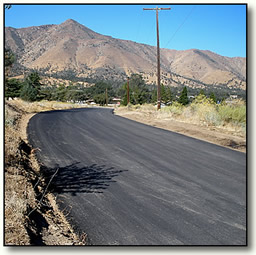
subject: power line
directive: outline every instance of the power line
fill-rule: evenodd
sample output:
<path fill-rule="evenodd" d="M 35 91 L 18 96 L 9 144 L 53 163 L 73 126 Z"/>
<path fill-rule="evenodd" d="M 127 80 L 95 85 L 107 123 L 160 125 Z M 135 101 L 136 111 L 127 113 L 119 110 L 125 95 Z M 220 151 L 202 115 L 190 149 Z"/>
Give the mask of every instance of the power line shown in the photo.
<path fill-rule="evenodd" d="M 127 79 L 127 105 L 129 105 L 130 100 L 129 87 L 129 76 Z"/>
<path fill-rule="evenodd" d="M 168 45 L 173 39 L 177 33 L 185 23 L 187 20 L 189 18 L 196 7 L 197 6 L 194 6 L 182 22 L 176 30 L 170 39 L 167 43 L 164 48 L 167 48 Z"/>

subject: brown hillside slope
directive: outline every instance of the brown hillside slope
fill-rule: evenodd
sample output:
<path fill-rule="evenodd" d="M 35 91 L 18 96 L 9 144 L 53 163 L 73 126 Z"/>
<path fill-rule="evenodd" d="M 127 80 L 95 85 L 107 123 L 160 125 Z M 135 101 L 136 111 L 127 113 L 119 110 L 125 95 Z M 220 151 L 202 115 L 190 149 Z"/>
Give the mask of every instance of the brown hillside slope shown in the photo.
<path fill-rule="evenodd" d="M 44 68 L 46 73 L 57 72 L 63 70 L 71 69 L 76 72 L 77 76 L 88 77 L 92 74 L 101 72 L 103 76 L 116 73 L 124 75 L 128 75 L 135 72 L 143 74 L 147 82 L 155 81 L 156 59 L 156 49 L 155 47 L 126 40 L 117 39 L 97 33 L 71 19 L 70 19 L 59 25 L 47 25 L 17 29 L 9 27 L 5 28 L 5 43 L 7 48 L 11 48 L 16 54 L 18 63 L 27 68 L 40 69 Z M 234 86 L 245 89 L 246 75 L 246 59 L 238 57 L 234 58 L 225 57 L 209 51 L 193 49 L 189 50 L 181 51 L 166 49 L 161 49 L 161 58 L 162 82 L 167 85 L 185 84 L 194 80 L 197 86 L 202 82 L 206 84 Z"/>

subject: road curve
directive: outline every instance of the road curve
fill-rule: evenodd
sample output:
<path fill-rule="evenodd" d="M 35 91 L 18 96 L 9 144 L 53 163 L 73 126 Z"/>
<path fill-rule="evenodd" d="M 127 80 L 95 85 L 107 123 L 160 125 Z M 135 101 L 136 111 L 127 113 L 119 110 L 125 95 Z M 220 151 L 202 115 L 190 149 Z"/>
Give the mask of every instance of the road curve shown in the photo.
<path fill-rule="evenodd" d="M 95 245 L 246 245 L 246 154 L 184 136 L 176 133 L 148 126 L 114 115 L 111 109 L 87 108 L 38 113 L 30 121 L 28 127 L 29 140 L 33 147 L 38 147 L 42 150 L 38 152 L 39 160 L 44 164 L 44 170 L 50 175 L 60 168 L 51 185 L 52 190 L 57 196 L 58 202 L 62 208 L 69 212 L 69 219 L 78 231 L 87 233 L 90 244 Z"/>

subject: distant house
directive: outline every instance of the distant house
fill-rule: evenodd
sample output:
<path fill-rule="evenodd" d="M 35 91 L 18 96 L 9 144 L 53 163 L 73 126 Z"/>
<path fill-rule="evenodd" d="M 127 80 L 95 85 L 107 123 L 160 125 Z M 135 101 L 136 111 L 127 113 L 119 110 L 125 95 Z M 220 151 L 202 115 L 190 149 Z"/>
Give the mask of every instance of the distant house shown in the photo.
<path fill-rule="evenodd" d="M 85 104 L 92 105 L 96 104 L 93 99 L 89 99 L 84 102 L 87 103 Z"/>
<path fill-rule="evenodd" d="M 236 95 L 230 95 L 230 97 L 224 101 L 228 104 L 232 104 L 236 101 L 233 101 L 239 97 Z"/>
<path fill-rule="evenodd" d="M 236 95 L 230 95 L 230 99 L 237 99 L 239 97 Z"/>
<path fill-rule="evenodd" d="M 121 101 L 121 98 L 113 98 L 112 101 L 114 104 L 119 105 L 120 105 Z"/>

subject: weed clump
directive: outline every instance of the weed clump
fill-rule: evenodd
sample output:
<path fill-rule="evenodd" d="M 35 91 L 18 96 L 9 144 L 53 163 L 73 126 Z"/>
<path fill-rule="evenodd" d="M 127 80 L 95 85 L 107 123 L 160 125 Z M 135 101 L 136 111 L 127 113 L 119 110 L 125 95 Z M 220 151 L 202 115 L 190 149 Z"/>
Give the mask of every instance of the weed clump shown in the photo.
<path fill-rule="evenodd" d="M 244 105 L 224 105 L 226 104 L 218 106 L 218 112 L 222 120 L 229 123 L 231 122 L 234 124 L 246 124 L 246 106 Z"/>
<path fill-rule="evenodd" d="M 160 112 L 165 113 L 171 113 L 169 114 L 173 117 L 182 115 L 183 112 L 185 108 L 182 104 L 176 101 L 174 101 L 172 105 L 161 108 Z"/>
<path fill-rule="evenodd" d="M 223 122 L 217 111 L 217 109 L 216 105 L 212 99 L 208 98 L 204 95 L 200 93 L 191 104 L 189 107 L 191 111 L 193 117 L 198 119 L 198 121 L 204 124 L 214 126 L 219 126 L 223 125 Z"/>

